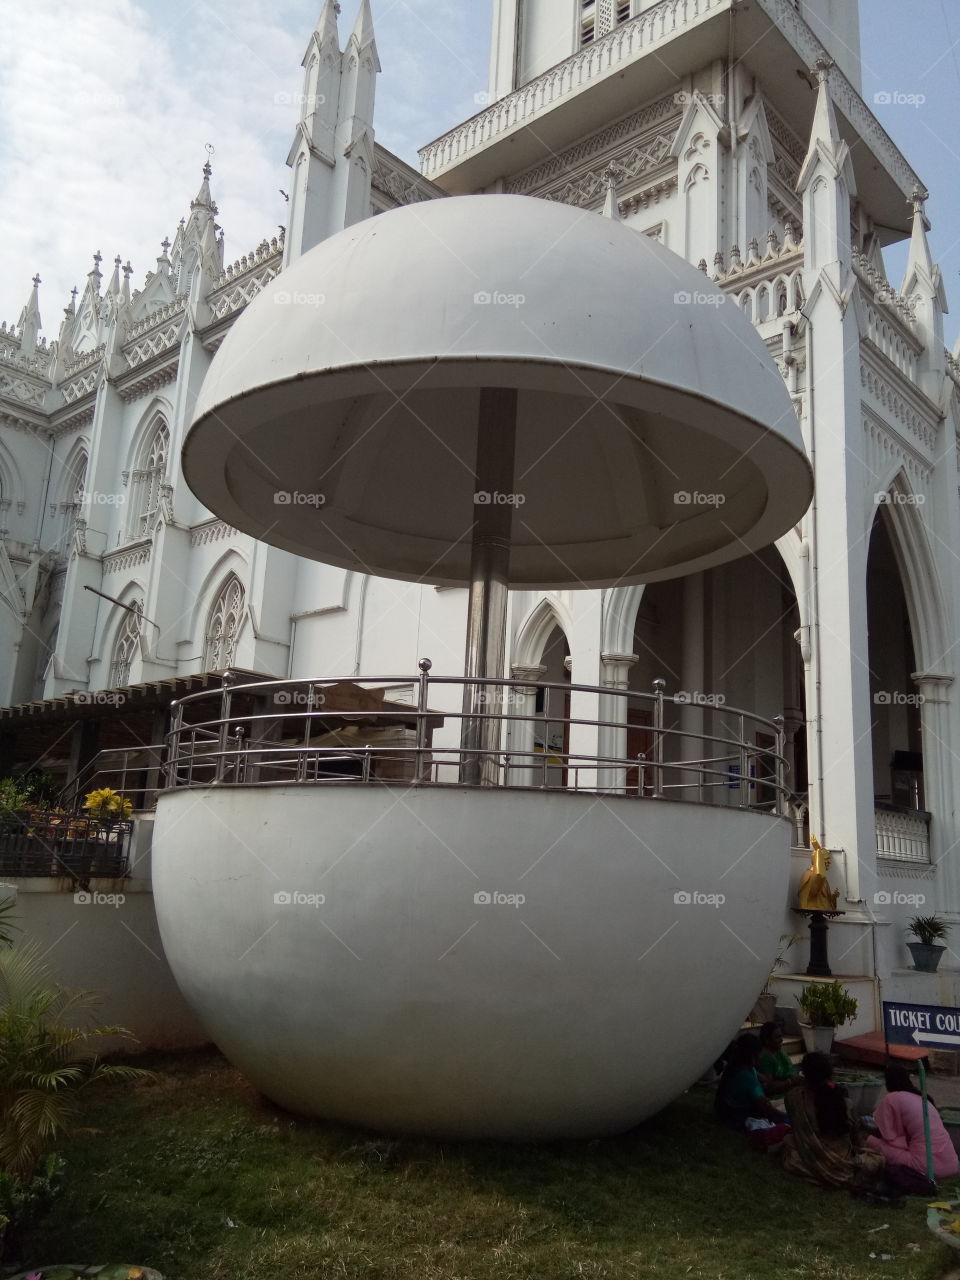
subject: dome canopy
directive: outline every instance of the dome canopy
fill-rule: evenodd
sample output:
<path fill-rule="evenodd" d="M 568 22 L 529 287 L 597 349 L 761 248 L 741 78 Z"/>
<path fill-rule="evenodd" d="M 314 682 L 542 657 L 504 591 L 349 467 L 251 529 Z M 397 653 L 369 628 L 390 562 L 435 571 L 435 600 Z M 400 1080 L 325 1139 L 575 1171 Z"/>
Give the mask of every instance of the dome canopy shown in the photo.
<path fill-rule="evenodd" d="M 812 478 L 790 396 L 761 338 L 721 289 L 681 258 L 624 224 L 570 206 L 526 197 L 491 195 L 440 199 L 397 209 L 348 228 L 312 249 L 263 290 L 230 330 L 203 384 L 182 456 L 185 479 L 204 504 L 235 528 L 292 552 L 350 569 L 444 585 L 467 584 L 477 503 L 508 505 L 512 514 L 511 583 L 517 586 L 592 587 L 655 580 L 704 569 L 769 544 L 799 521 L 812 496 Z M 475 479 L 481 388 L 517 388 L 515 479 L 510 493 L 478 493 Z"/>

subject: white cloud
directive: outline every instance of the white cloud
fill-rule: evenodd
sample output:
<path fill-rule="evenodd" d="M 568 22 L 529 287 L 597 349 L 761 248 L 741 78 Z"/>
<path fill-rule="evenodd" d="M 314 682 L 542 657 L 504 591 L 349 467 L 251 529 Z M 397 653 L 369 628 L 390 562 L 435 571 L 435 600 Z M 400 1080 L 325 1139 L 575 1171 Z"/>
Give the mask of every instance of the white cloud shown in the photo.
<path fill-rule="evenodd" d="M 135 288 L 154 265 L 164 235 L 171 236 L 199 186 L 207 141 L 215 145 L 213 190 L 225 232 L 228 262 L 276 233 L 288 210 L 279 190 L 288 188 L 287 153 L 298 113 L 292 99 L 301 87 L 301 58 L 322 0 L 154 0 L 153 4 L 128 0 L 46 0 L 42 5 L 9 5 L 0 52 L 0 106 L 6 125 L 0 143 L 4 198 L 0 205 L 0 232 L 8 266 L 0 282 L 0 319 L 16 321 L 36 270 L 42 275 L 41 307 L 47 339 L 54 338 L 72 285 L 81 287 L 98 248 L 107 280 L 116 254 L 133 263 Z M 378 82 L 377 136 L 413 164 L 417 147 L 474 110 L 459 106 L 485 84 L 488 3 L 464 17 L 462 7 L 447 0 L 374 0 L 376 32 L 384 73 Z M 348 1 L 340 21 L 342 43 L 348 37 L 355 12 Z"/>

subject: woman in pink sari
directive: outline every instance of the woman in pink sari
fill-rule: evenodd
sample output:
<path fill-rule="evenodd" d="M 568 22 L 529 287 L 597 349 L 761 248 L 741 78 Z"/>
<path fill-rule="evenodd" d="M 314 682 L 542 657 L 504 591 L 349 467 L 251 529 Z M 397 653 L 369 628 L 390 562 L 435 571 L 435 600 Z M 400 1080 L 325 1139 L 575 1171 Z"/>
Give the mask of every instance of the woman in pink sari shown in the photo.
<path fill-rule="evenodd" d="M 873 1117 L 878 1133 L 867 1138 L 867 1145 L 884 1154 L 889 1174 L 896 1178 L 897 1168 L 906 1168 L 925 1180 L 927 1171 L 921 1094 L 911 1081 L 908 1071 L 903 1066 L 889 1066 L 885 1072 L 886 1095 L 875 1109 Z M 940 1179 L 955 1176 L 960 1166 L 957 1153 L 937 1111 L 928 1098 L 928 1109 L 934 1177 Z"/>

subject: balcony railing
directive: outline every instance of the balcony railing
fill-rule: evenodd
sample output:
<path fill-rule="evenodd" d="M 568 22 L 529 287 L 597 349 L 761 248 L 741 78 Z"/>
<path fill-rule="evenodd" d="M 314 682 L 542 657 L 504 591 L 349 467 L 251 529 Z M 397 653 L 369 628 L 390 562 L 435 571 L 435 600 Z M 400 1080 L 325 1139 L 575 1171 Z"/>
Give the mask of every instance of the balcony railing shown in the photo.
<path fill-rule="evenodd" d="M 506 787 L 691 801 L 785 813 L 788 804 L 781 718 L 770 720 L 725 704 L 722 698 L 695 693 L 668 694 L 661 680 L 650 694 L 596 686 L 429 676 L 430 662 L 423 660 L 419 677 L 382 677 L 351 681 L 328 679 L 258 682 L 190 695 L 175 705 L 166 763 L 167 788 L 219 785 L 274 785 L 339 783 Z M 501 722 L 500 748 L 482 752 L 462 744 L 477 739 L 463 728 L 494 717 Z M 406 704 L 386 701 L 388 691 L 403 685 L 416 700 Z M 467 686 L 481 689 L 467 711 L 462 709 Z"/>
<path fill-rule="evenodd" d="M 118 878 L 127 874 L 132 822 L 124 820 L 108 822 L 88 816 L 37 810 L 18 810 L 0 815 L 0 875 L 22 877 L 68 877 L 81 884 L 93 878 Z"/>
<path fill-rule="evenodd" d="M 921 810 L 900 810 L 876 808 L 875 812 L 877 845 L 877 857 L 904 862 L 930 863 L 930 843 L 929 836 L 930 814 Z"/>
<path fill-rule="evenodd" d="M 617 69 L 675 37 L 678 32 L 729 5 L 729 0 L 661 0 L 657 4 L 616 28 L 428 145 L 420 151 L 422 173 L 429 178 L 475 151 L 545 112 L 563 99 L 579 92 L 592 82 L 617 73 Z"/>

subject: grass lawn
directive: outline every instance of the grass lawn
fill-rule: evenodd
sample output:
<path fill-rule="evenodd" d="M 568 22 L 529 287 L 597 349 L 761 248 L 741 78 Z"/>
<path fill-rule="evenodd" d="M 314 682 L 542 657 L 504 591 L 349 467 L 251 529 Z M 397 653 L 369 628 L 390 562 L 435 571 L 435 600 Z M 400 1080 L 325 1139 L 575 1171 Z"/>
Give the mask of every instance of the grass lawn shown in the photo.
<path fill-rule="evenodd" d="M 214 1052 L 149 1059 L 159 1076 L 152 1082 L 89 1093 L 80 1133 L 62 1149 L 69 1165 L 65 1191 L 37 1237 L 28 1263 L 129 1261 L 156 1267 L 170 1280 L 275 1280 L 298 1277 L 377 1278 L 396 1280 L 566 1280 L 575 1278 L 745 1280 L 855 1280 L 886 1275 L 901 1280 L 934 1280 L 957 1258 L 926 1231 L 924 1202 L 912 1199 L 902 1211 L 868 1207 L 841 1193 L 816 1190 L 782 1173 L 776 1160 L 753 1152 L 737 1137 L 714 1127 L 708 1092 L 694 1090 L 658 1117 L 621 1138 L 546 1146 L 463 1145 L 389 1139 L 324 1123 L 297 1120 L 267 1103 Z"/>

